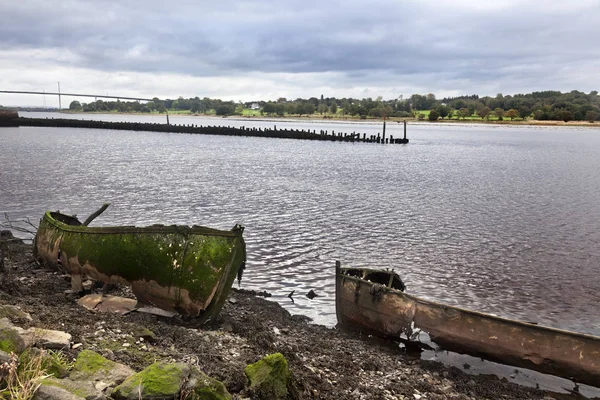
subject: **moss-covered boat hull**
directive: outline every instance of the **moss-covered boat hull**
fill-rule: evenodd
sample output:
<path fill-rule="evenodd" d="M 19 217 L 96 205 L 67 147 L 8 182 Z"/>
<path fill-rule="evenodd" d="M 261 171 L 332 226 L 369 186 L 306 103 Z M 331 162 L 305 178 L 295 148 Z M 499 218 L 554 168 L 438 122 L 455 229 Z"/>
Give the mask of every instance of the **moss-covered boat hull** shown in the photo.
<path fill-rule="evenodd" d="M 404 293 L 404 285 L 395 272 L 350 268 L 341 268 L 338 262 L 336 266 L 336 312 L 339 323 L 364 330 L 386 338 L 399 339 L 410 338 L 415 328 L 428 333 L 432 340 L 446 349 L 571 379 L 577 382 L 598 386 L 600 381 L 600 337 L 557 329 L 513 320 L 426 300 Z"/>
<path fill-rule="evenodd" d="M 158 225 L 146 227 L 125 226 L 121 227 L 84 227 L 75 217 L 53 212 L 46 212 L 40 223 L 35 239 L 34 249 L 36 258 L 45 264 L 63 270 L 71 275 L 74 290 L 81 290 L 82 277 L 104 282 L 130 285 L 140 303 L 148 304 L 167 310 L 194 317 L 203 322 L 218 314 L 239 271 L 244 268 L 246 256 L 242 227 L 236 226 L 230 232 L 197 226 L 166 226 Z"/>

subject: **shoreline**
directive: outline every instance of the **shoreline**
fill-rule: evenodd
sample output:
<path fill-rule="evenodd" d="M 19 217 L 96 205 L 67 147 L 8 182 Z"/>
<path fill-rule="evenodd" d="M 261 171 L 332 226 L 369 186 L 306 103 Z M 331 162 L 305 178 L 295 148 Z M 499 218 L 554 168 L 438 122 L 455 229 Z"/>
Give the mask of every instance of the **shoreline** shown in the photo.
<path fill-rule="evenodd" d="M 70 291 L 69 276 L 39 267 L 33 258 L 32 245 L 16 240 L 3 242 L 7 250 L 0 286 L 0 304 L 16 305 L 34 317 L 28 325 L 69 332 L 73 337 L 69 356 L 74 357 L 83 350 L 93 350 L 113 361 L 125 364 L 138 372 L 156 360 L 193 363 L 210 376 L 222 381 L 235 399 L 247 399 L 249 392 L 243 371 L 246 366 L 269 354 L 281 352 L 288 361 L 294 389 L 287 398 L 304 399 L 454 399 L 576 399 L 579 395 L 559 394 L 519 385 L 493 375 L 474 375 L 473 369 L 465 362 L 462 369 L 437 362 L 421 360 L 406 348 L 359 333 L 313 324 L 307 317 L 292 315 L 277 303 L 258 297 L 256 292 L 233 289 L 215 324 L 192 329 L 184 323 L 135 312 L 124 315 L 89 311 L 77 304 L 78 295 Z M 156 336 L 152 341 L 139 343 L 128 332 L 151 330 Z M 116 289 L 115 295 L 128 296 L 127 289 Z M 517 379 L 525 373 L 515 373 Z"/>
<path fill-rule="evenodd" d="M 523 121 L 489 121 L 462 119 L 442 119 L 434 121 L 419 120 L 415 118 L 407 118 L 391 117 L 386 119 L 386 122 L 390 123 L 394 122 L 401 123 L 405 120 L 411 124 L 427 125 L 428 124 L 454 124 L 494 126 L 520 126 L 579 127 L 600 128 L 600 120 L 592 123 L 585 121 L 540 121 L 531 119 Z M 220 119 L 237 120 L 242 121 L 246 120 L 263 121 L 278 121 L 322 123 L 333 123 L 340 122 L 374 124 L 382 124 L 383 120 L 380 118 L 369 117 L 363 120 L 359 117 L 317 116 L 313 115 L 309 116 L 285 116 L 281 117 L 275 116 L 245 116 L 241 115 L 223 116 L 218 116 L 214 114 L 184 113 L 169 114 L 169 117 L 200 117 Z M 138 113 L 116 112 L 77 112 L 66 110 L 56 111 L 49 111 L 64 114 L 86 114 L 125 115 L 158 116 L 166 116 L 166 113 Z"/>

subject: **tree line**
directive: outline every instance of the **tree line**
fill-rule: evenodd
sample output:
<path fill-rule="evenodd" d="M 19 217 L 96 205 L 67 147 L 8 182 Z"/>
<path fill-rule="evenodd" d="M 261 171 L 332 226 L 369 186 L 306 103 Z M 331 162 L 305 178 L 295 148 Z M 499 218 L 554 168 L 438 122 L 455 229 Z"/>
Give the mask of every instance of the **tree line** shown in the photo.
<path fill-rule="evenodd" d="M 572 121 L 597 121 L 600 116 L 600 98 L 597 91 L 593 91 L 588 94 L 575 90 L 567 93 L 556 91 L 546 91 L 504 96 L 500 93 L 494 97 L 473 95 L 437 99 L 434 94 L 414 94 L 407 98 L 400 97 L 390 100 L 366 98 L 362 99 L 326 97 L 298 98 L 294 100 L 283 98 L 272 101 L 237 102 L 206 98 L 184 98 L 161 100 L 157 98 L 150 102 L 143 103 L 135 101 L 107 101 L 99 100 L 88 103 L 72 102 L 69 108 L 74 111 L 93 112 L 106 112 L 111 111 L 122 112 L 163 113 L 167 111 L 181 111 L 200 114 L 214 114 L 223 116 L 244 114 L 248 110 L 268 116 L 281 116 L 290 115 L 307 116 L 318 114 L 325 117 L 337 115 L 346 116 L 385 118 L 390 117 L 428 119 L 432 121 L 440 119 L 457 119 L 506 120 L 526 119 Z"/>

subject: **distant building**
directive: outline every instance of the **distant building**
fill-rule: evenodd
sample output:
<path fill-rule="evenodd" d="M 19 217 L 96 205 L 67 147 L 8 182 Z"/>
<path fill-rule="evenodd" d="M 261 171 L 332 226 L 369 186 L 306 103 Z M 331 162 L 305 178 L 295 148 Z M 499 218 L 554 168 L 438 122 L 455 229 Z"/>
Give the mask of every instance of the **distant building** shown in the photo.
<path fill-rule="evenodd" d="M 260 109 L 260 105 L 257 103 L 253 103 L 250 105 L 250 109 L 252 110 L 256 110 Z"/>

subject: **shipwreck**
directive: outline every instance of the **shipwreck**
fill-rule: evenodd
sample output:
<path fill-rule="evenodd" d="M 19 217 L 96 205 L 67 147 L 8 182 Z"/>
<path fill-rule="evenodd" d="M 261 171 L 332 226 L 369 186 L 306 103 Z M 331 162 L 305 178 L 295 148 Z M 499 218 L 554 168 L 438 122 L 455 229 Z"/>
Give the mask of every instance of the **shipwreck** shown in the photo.
<path fill-rule="evenodd" d="M 97 227 L 88 226 L 89 222 L 104 210 L 100 209 L 82 224 L 75 216 L 49 211 L 44 214 L 34 240 L 34 256 L 42 263 L 70 274 L 72 287 L 76 291 L 82 291 L 82 280 L 89 279 L 110 284 L 120 284 L 130 286 L 140 305 L 148 305 L 189 317 L 199 324 L 209 321 L 218 314 L 236 277 L 241 274 L 245 266 L 246 252 L 242 226 L 237 225 L 228 231 L 199 226 L 155 225 L 144 227 L 129 226 Z"/>
<path fill-rule="evenodd" d="M 394 340 L 410 340 L 419 335 L 412 335 L 419 330 L 428 333 L 432 341 L 445 349 L 566 378 L 581 383 L 598 386 L 600 382 L 600 337 L 542 326 L 535 324 L 508 319 L 422 299 L 404 292 L 406 288 L 400 277 L 393 271 L 356 268 L 343 268 L 336 262 L 336 314 L 340 324 L 370 332 L 378 336 Z"/>

